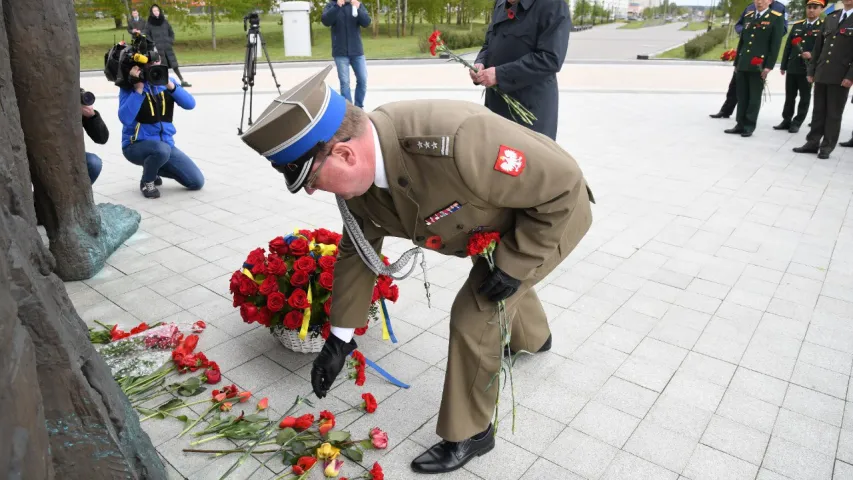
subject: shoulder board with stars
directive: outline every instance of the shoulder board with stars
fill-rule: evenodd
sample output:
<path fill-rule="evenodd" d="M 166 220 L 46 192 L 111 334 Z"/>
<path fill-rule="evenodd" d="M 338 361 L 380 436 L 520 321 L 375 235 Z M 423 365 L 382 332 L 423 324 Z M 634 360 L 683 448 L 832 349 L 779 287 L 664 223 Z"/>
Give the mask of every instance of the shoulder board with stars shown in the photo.
<path fill-rule="evenodd" d="M 792 22 L 793 25 L 802 23 L 806 21 L 805 19 L 800 19 L 802 20 L 798 20 L 794 22 Z"/>
<path fill-rule="evenodd" d="M 747 17 L 751 16 L 755 14 L 755 11 L 751 11 L 749 12 L 744 16 Z"/>
<path fill-rule="evenodd" d="M 452 156 L 453 146 L 453 137 L 449 136 L 410 136 L 402 139 L 401 143 L 404 149 L 412 154 L 435 156 Z"/>
<path fill-rule="evenodd" d="M 775 10 L 771 10 L 771 14 L 772 14 L 776 16 L 782 16 L 782 13 Z"/>

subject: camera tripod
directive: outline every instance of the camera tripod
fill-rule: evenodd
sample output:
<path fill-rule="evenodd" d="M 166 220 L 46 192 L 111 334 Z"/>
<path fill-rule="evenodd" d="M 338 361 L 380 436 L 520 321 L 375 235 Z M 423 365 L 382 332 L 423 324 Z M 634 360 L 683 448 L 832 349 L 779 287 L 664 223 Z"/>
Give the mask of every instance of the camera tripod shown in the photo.
<path fill-rule="evenodd" d="M 252 125 L 252 97 L 257 64 L 257 51 L 259 43 L 268 64 L 279 94 L 280 95 L 280 86 L 275 75 L 266 47 L 265 41 L 260 31 L 260 24 L 253 22 L 247 33 L 246 53 L 242 80 L 243 82 L 243 102 L 240 126 L 238 129 L 238 135 L 242 135 L 243 131 L 243 123 L 245 114 L 246 98 L 247 90 L 249 94 L 249 113 L 248 126 Z"/>

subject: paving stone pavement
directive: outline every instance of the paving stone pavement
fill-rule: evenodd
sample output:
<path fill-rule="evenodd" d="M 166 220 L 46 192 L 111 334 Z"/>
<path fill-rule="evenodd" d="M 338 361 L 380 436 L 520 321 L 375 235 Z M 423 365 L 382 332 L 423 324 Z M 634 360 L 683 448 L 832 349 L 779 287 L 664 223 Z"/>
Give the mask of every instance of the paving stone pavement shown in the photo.
<path fill-rule="evenodd" d="M 495 451 L 442 478 L 499 480 L 590 479 L 840 480 L 853 478 L 853 249 L 853 154 L 839 147 L 828 161 L 790 152 L 805 136 L 772 131 L 783 102 L 775 98 L 763 106 L 757 132 L 749 140 L 721 133 L 734 122 L 709 119 L 723 95 L 587 94 L 561 94 L 559 141 L 579 162 L 597 199 L 592 230 L 564 263 L 537 287 L 554 333 L 553 351 L 520 360 L 516 370 L 519 425 L 514 435 L 505 420 Z M 131 326 L 141 321 L 207 321 L 200 348 L 221 365 L 225 381 L 270 398 L 274 410 L 283 411 L 297 394 L 308 394 L 311 356 L 287 351 L 261 327 L 244 325 L 230 303 L 227 280 L 249 251 L 296 227 L 341 228 L 332 195 L 291 196 L 263 160 L 236 137 L 241 98 L 238 94 L 201 97 L 194 112 L 176 112 L 177 145 L 198 162 L 208 181 L 202 191 L 188 192 L 166 179 L 160 200 L 143 199 L 138 189 L 140 169 L 122 158 L 116 100 L 99 97 L 97 105 L 113 134 L 108 146 L 86 145 L 104 159 L 103 173 L 94 187 L 95 201 L 120 203 L 138 210 L 144 217 L 139 231 L 109 259 L 107 267 L 91 280 L 66 284 L 76 309 L 88 323 L 98 320 Z M 366 454 L 365 465 L 379 460 L 392 480 L 419 479 L 408 467 L 412 458 L 438 439 L 434 432 L 445 367 L 450 305 L 469 268 L 467 261 L 428 253 L 433 309 L 427 308 L 420 276 L 401 282 L 401 300 L 390 308 L 399 344 L 383 342 L 374 328 L 359 342 L 366 355 L 412 386 L 402 391 L 372 374 L 363 390 L 375 393 L 381 408 L 371 417 L 349 414 L 338 424 L 358 435 L 377 425 L 391 433 L 390 449 Z M 181 453 L 190 440 L 175 438 L 181 426 L 166 420 L 143 423 L 175 478 L 216 478 L 232 461 Z M 367 107 L 410 98 L 455 98 L 479 102 L 476 92 L 368 92 Z M 330 396 L 316 406 L 339 412 L 360 401 L 361 389 L 340 380 Z M 250 478 L 273 478 L 284 468 L 274 460 Z M 384 251 L 395 259 L 410 243 L 389 240 Z M 244 478 L 266 458 L 258 457 L 232 478 Z M 273 98 L 265 95 L 255 103 L 263 106 Z M 846 118 L 842 138 L 853 126 Z"/>

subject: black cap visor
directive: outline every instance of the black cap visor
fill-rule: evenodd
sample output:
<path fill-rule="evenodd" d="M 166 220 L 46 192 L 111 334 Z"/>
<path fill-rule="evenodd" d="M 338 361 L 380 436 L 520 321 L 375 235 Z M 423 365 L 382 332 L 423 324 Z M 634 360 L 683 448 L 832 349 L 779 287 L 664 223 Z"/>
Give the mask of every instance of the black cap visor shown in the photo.
<path fill-rule="evenodd" d="M 292 193 L 297 193 L 304 185 L 310 176 L 316 154 L 325 146 L 325 142 L 320 142 L 302 156 L 293 162 L 281 165 L 272 165 L 276 170 L 283 174 L 287 188 Z"/>

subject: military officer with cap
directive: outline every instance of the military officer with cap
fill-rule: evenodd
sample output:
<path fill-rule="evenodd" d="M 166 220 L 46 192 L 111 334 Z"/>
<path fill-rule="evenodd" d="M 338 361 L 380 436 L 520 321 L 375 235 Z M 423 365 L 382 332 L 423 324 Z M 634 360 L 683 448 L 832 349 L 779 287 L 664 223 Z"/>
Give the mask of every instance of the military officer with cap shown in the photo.
<path fill-rule="evenodd" d="M 804 145 L 793 149 L 796 153 L 817 153 L 819 159 L 828 159 L 837 144 L 841 126 L 842 117 L 850 88 L 853 84 L 853 19 L 853 0 L 843 0 L 843 9 L 837 10 L 826 16 L 820 33 L 816 39 L 812 54 L 812 58 L 808 65 L 808 81 L 814 83 L 814 103 L 812 117 L 812 124 Z"/>
<path fill-rule="evenodd" d="M 275 100 L 241 139 L 262 155 L 282 174 L 290 193 L 324 191 L 334 193 L 345 224 L 335 271 L 335 289 L 331 309 L 332 332 L 312 365 L 312 386 L 317 397 L 323 398 L 356 346 L 352 331 L 366 324 L 376 272 L 404 264 L 411 250 L 389 267 L 376 258 L 386 236 L 410 239 L 417 245 L 448 256 L 466 257 L 467 240 L 476 231 L 498 231 L 502 238 L 494 254 L 497 268 L 492 272 L 485 261 L 476 261 L 451 307 L 448 360 L 436 432 L 443 440 L 412 461 L 412 470 L 423 473 L 450 472 L 494 448 L 493 415 L 498 392 L 491 378 L 499 371 L 501 346 L 496 315 L 496 302 L 504 300 L 512 322 L 510 352 L 538 352 L 550 349 L 551 336 L 546 315 L 533 287 L 560 264 L 590 229 L 592 194 L 576 161 L 553 140 L 504 118 L 475 103 L 446 100 L 420 100 L 389 103 L 367 114 L 351 105 L 324 83 L 331 65 Z"/>
<path fill-rule="evenodd" d="M 772 127 L 777 130 L 787 130 L 791 133 L 798 132 L 807 115 L 811 98 L 811 85 L 807 79 L 807 64 L 810 59 L 815 40 L 820 33 L 822 23 L 820 16 L 825 5 L 825 0 L 808 0 L 806 12 L 807 18 L 794 22 L 791 32 L 788 36 L 782 58 L 780 71 L 782 75 L 786 75 L 786 96 L 782 114 L 783 120 L 780 124 Z M 796 116 L 794 116 L 795 103 L 798 93 L 800 98 Z"/>
<path fill-rule="evenodd" d="M 750 137 L 755 130 L 766 77 L 775 65 L 785 28 L 784 18 L 780 12 L 769 8 L 770 0 L 755 0 L 755 10 L 747 13 L 744 22 L 745 26 L 739 40 L 735 59 L 737 98 L 737 123 L 735 127 L 724 131 L 730 134 L 739 134 L 744 137 Z"/>

